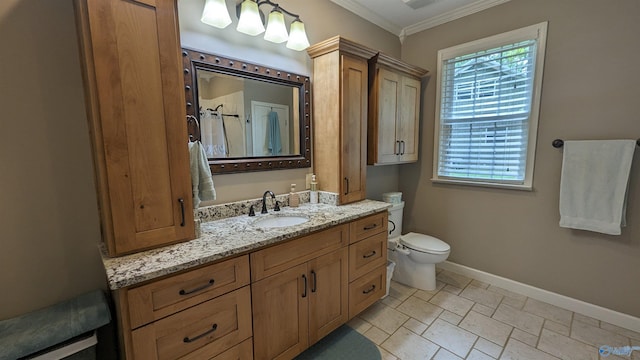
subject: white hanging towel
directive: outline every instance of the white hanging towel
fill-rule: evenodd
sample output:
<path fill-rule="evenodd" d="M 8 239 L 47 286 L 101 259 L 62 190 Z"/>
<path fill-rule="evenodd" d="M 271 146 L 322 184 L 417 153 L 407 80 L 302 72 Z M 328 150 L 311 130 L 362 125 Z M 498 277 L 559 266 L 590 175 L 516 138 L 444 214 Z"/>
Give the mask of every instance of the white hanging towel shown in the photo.
<path fill-rule="evenodd" d="M 211 111 L 204 111 L 201 115 L 200 128 L 201 126 L 201 141 L 207 157 L 212 158 L 220 158 L 227 157 L 227 151 L 225 137 L 223 117 L 218 113 L 212 114 Z"/>
<path fill-rule="evenodd" d="M 605 141 L 565 141 L 560 189 L 560 227 L 593 231 L 613 235 L 621 235 L 621 227 L 626 226 L 626 202 L 629 177 L 634 152 L 636 145 L 635 140 L 609 140 Z"/>
<path fill-rule="evenodd" d="M 203 147 L 199 141 L 194 142 L 189 142 L 190 170 L 192 182 L 193 204 L 194 208 L 198 207 L 201 201 L 210 201 L 216 199 L 216 194 L 207 158 Z"/>

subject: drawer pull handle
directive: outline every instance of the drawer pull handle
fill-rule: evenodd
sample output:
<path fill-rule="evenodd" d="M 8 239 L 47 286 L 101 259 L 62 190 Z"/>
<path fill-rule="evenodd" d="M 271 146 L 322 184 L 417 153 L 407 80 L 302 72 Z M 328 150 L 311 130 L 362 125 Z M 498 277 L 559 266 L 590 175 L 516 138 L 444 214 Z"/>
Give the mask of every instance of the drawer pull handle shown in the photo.
<path fill-rule="evenodd" d="M 183 198 L 179 198 L 178 200 L 180 204 L 181 214 L 181 221 L 180 226 L 183 227 L 185 226 L 185 207 L 184 200 Z"/>
<path fill-rule="evenodd" d="M 363 230 L 369 230 L 373 229 L 377 227 L 377 224 L 375 223 L 364 227 Z"/>
<path fill-rule="evenodd" d="M 313 284 L 312 282 L 312 287 L 311 292 L 314 293 L 317 291 L 317 283 L 316 272 L 312 270 L 311 273 Z"/>
<path fill-rule="evenodd" d="M 179 291 L 179 294 L 182 295 L 187 295 L 200 291 L 209 287 L 213 285 L 215 281 L 214 279 L 210 279 L 208 283 L 206 284 L 191 290 L 185 290 L 183 289 Z"/>
<path fill-rule="evenodd" d="M 363 291 L 363 294 L 368 294 L 375 290 L 376 285 L 375 287 L 375 285 L 370 285 L 372 286 L 368 289 Z"/>
<path fill-rule="evenodd" d="M 304 291 L 302 295 L 302 299 L 303 298 L 307 297 L 307 278 L 305 274 L 303 274 L 302 277 L 304 281 Z"/>
<path fill-rule="evenodd" d="M 375 250 L 371 252 L 371 253 L 363 255 L 363 258 L 369 258 L 375 255 L 376 255 L 376 251 Z"/>
<path fill-rule="evenodd" d="M 184 343 L 190 343 L 195 341 L 212 333 L 216 330 L 217 330 L 217 324 L 213 324 L 211 329 L 208 330 L 203 333 L 192 338 L 186 337 L 183 340 Z"/>

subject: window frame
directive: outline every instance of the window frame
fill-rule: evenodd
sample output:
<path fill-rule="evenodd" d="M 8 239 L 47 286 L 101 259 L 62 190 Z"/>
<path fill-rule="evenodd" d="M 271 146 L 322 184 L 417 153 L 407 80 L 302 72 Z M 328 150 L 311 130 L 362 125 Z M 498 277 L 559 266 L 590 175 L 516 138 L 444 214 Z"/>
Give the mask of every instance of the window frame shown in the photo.
<path fill-rule="evenodd" d="M 435 183 L 455 184 L 532 191 L 539 115 L 544 65 L 548 22 L 543 22 L 522 28 L 439 50 L 437 57 L 437 77 L 434 136 L 433 175 L 431 181 Z M 535 72 L 533 79 L 531 105 L 528 123 L 528 130 L 525 175 L 523 183 L 506 182 L 498 180 L 463 178 L 439 176 L 438 171 L 440 163 L 441 113 L 442 101 L 441 97 L 442 87 L 442 73 L 444 61 L 460 56 L 472 54 L 480 51 L 487 50 L 532 39 L 536 39 L 536 61 L 534 66 Z M 471 92 L 470 96 L 476 96 L 477 89 L 472 86 L 468 88 Z"/>

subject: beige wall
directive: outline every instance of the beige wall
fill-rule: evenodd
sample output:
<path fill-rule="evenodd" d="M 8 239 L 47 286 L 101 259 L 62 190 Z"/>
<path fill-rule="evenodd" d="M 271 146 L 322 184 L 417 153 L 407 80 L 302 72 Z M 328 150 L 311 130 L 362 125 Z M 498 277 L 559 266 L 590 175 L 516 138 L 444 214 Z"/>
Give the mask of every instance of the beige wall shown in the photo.
<path fill-rule="evenodd" d="M 202 24 L 199 20 L 204 4 L 204 0 L 179 0 L 180 25 L 182 46 L 276 67 L 305 75 L 312 75 L 312 62 L 306 51 L 298 52 L 287 49 L 284 44 L 273 44 L 262 39 L 262 35 L 252 37 L 235 31 L 236 19 L 232 12 L 233 23 L 223 30 Z M 299 15 L 304 23 L 311 45 L 336 35 L 340 35 L 370 47 L 381 50 L 393 56 L 400 57 L 400 43 L 398 37 L 362 19 L 327 0 L 304 1 L 304 6 L 297 0 L 276 1 L 284 8 Z M 217 199 L 214 203 L 221 203 L 262 196 L 263 192 L 268 188 L 278 194 L 289 193 L 290 183 L 297 183 L 297 189 L 304 189 L 305 177 L 313 169 L 299 169 L 241 174 L 214 175 L 213 179 L 216 187 Z M 383 169 L 369 168 L 367 179 L 367 196 L 371 198 L 380 198 L 382 192 L 397 191 L 399 170 L 397 166 L 388 166 Z M 262 11 L 269 11 L 269 6 L 263 6 Z M 234 1 L 227 0 L 229 9 Z M 322 188 L 322 179 L 318 180 Z M 317 122 L 323 119 L 312 119 Z"/>
<path fill-rule="evenodd" d="M 58 1 L 23 0 L 3 0 L 0 5 L 0 106 L 2 119 L 0 125 L 0 286 L 4 291 L 0 299 L 0 319 L 37 309 L 94 289 L 106 289 L 105 272 L 102 266 L 97 245 L 100 239 L 99 224 L 87 123 L 86 119 L 72 2 L 68 0 Z"/>
<path fill-rule="evenodd" d="M 640 151 L 636 151 L 630 183 L 627 219 L 629 224 L 620 237 L 559 228 L 558 199 L 562 152 L 550 145 L 554 138 L 582 139 L 640 138 L 640 76 L 637 59 L 640 55 L 638 43 L 640 3 L 635 0 L 598 1 L 592 0 L 513 0 L 505 4 L 411 36 L 403 44 L 403 60 L 431 70 L 431 78 L 424 96 L 420 162 L 400 168 L 400 187 L 407 201 L 405 225 L 407 231 L 418 231 L 438 236 L 451 245 L 451 261 L 635 316 L 640 316 L 640 193 Z M 549 20 L 548 35 L 536 156 L 533 192 L 431 184 L 434 119 L 436 56 L 437 50 L 476 39 L 537 23 Z"/>

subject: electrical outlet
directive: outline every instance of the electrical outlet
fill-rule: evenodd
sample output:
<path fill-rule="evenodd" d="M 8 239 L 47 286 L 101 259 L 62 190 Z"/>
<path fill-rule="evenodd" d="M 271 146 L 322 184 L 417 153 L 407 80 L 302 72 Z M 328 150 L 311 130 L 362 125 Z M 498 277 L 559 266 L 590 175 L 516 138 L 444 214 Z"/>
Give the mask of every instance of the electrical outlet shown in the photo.
<path fill-rule="evenodd" d="M 312 177 L 312 174 L 308 173 L 310 174 L 306 174 L 306 183 L 305 181 L 306 186 L 305 189 L 308 190 L 310 189 L 310 185 Z"/>

